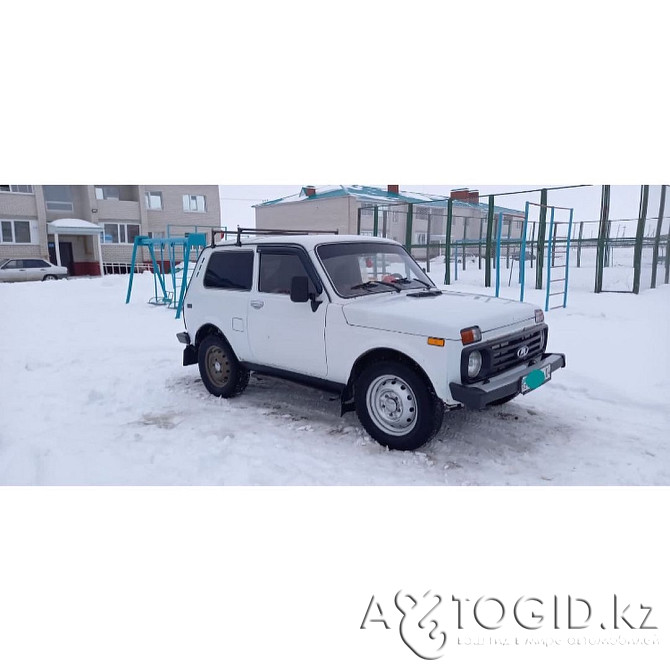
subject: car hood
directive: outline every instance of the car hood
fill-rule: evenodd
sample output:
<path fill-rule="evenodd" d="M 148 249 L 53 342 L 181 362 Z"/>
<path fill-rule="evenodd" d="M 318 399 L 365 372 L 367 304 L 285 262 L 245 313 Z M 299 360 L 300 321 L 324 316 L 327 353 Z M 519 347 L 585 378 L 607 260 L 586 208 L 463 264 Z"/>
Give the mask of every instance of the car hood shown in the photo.
<path fill-rule="evenodd" d="M 436 297 L 410 297 L 411 291 L 400 293 L 383 293 L 356 298 L 343 306 L 344 317 L 349 325 L 404 333 L 460 341 L 460 329 L 478 326 L 483 334 L 518 324 L 529 325 L 534 324 L 536 305 L 488 296 L 446 291 Z"/>

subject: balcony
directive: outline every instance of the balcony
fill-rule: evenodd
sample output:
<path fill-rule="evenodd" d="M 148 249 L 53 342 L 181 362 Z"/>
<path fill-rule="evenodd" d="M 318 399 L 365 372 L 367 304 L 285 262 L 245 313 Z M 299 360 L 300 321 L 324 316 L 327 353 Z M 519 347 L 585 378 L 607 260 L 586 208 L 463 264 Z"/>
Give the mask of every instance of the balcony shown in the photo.
<path fill-rule="evenodd" d="M 98 216 L 98 220 L 132 221 L 135 222 L 140 222 L 140 212 L 139 203 L 135 201 L 115 200 L 97 200 Z"/>

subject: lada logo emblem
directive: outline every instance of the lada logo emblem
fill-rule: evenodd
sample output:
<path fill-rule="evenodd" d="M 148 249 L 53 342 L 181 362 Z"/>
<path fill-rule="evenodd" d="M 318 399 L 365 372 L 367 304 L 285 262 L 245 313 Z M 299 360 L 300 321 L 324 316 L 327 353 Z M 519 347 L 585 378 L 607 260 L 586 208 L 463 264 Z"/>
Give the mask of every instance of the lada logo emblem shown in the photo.
<path fill-rule="evenodd" d="M 517 352 L 517 357 L 520 359 L 524 358 L 528 355 L 529 351 L 529 347 L 528 346 L 524 346 L 520 348 L 519 348 Z"/>

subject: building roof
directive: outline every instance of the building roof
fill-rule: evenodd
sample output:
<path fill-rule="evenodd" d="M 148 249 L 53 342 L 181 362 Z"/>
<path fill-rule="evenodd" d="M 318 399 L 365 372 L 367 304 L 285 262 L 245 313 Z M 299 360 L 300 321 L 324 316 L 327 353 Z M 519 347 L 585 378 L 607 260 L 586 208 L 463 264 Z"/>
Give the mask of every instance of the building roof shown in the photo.
<path fill-rule="evenodd" d="M 434 207 L 446 208 L 449 200 L 448 196 L 426 194 L 408 191 L 391 192 L 383 188 L 357 185 L 339 185 L 312 188 L 314 192 L 311 196 L 307 191 L 313 187 L 304 187 L 299 193 L 253 205 L 256 208 L 341 197 L 353 197 L 359 202 L 372 205 L 417 204 Z M 488 212 L 488 205 L 483 203 L 476 203 L 459 200 L 454 202 L 458 208 L 465 208 Z M 496 206 L 493 210 L 497 213 L 520 215 L 524 216 L 522 211 Z"/>

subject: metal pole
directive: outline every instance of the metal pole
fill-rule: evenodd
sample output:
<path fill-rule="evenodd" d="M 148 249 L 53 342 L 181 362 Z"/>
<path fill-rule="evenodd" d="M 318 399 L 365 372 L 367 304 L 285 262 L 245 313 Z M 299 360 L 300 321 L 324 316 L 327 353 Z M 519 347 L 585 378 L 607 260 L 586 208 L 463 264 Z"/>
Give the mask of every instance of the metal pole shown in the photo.
<path fill-rule="evenodd" d="M 500 260 L 501 246 L 502 230 L 503 216 L 502 211 L 499 215 L 497 235 L 496 244 L 496 280 L 495 293 L 496 297 L 499 297 L 500 281 Z"/>
<path fill-rule="evenodd" d="M 431 228 L 431 210 L 429 207 L 428 211 L 427 228 L 427 235 L 426 240 L 427 244 L 426 253 L 426 268 L 427 272 L 430 272 L 430 250 Z"/>
<path fill-rule="evenodd" d="M 526 239 L 528 219 L 529 207 L 530 204 L 527 200 L 525 208 L 525 213 L 523 227 L 521 248 L 520 255 L 520 301 L 523 302 L 525 289 L 525 267 L 526 245 Z M 532 257 L 532 243 L 531 245 L 531 259 Z"/>
<path fill-rule="evenodd" d="M 361 233 L 361 216 L 362 210 L 360 206 L 357 211 L 357 234 L 360 235 Z"/>
<path fill-rule="evenodd" d="M 382 235 L 385 239 L 387 236 L 387 216 L 388 212 L 385 208 L 382 213 Z"/>
<path fill-rule="evenodd" d="M 136 238 L 134 244 L 132 254 L 130 272 L 129 282 L 126 300 L 126 305 L 130 300 L 131 294 L 133 281 L 134 271 L 136 259 L 137 249 L 139 245 L 138 237 Z"/>
<path fill-rule="evenodd" d="M 654 243 L 653 258 L 652 271 L 651 288 L 656 288 L 657 268 L 660 242 L 665 205 L 666 189 L 666 184 L 661 187 L 661 192 L 657 225 Z"/>
<path fill-rule="evenodd" d="M 638 294 L 640 289 L 642 255 L 642 251 L 648 206 L 649 190 L 649 185 L 641 186 L 640 207 L 636 237 L 634 255 L 634 268 L 633 293 Z"/>
<path fill-rule="evenodd" d="M 507 247 L 506 254 L 506 268 L 509 268 L 510 252 L 510 243 L 512 226 L 512 222 L 511 217 L 508 221 Z"/>
<path fill-rule="evenodd" d="M 412 241 L 412 235 L 413 213 L 413 204 L 409 202 L 407 214 L 405 247 L 407 251 L 411 253 Z"/>
<path fill-rule="evenodd" d="M 602 292 L 604 263 L 605 255 L 605 248 L 608 225 L 610 196 L 610 185 L 603 185 L 602 189 L 600 214 L 599 231 L 597 245 L 596 268 L 595 285 L 594 292 L 598 293 Z"/>
<path fill-rule="evenodd" d="M 530 264 L 531 270 L 534 266 L 534 259 L 536 255 L 536 251 L 534 251 L 535 247 L 535 228 L 536 224 L 535 220 L 532 224 L 531 241 L 531 253 Z"/>
<path fill-rule="evenodd" d="M 482 252 L 483 227 L 484 219 L 480 218 L 480 226 L 478 244 L 478 269 L 481 270 Z"/>
<path fill-rule="evenodd" d="M 551 211 L 549 233 L 547 240 L 548 244 L 547 255 L 548 262 L 547 265 L 547 283 L 546 292 L 545 311 L 549 311 L 549 304 L 551 288 L 551 269 L 552 265 L 549 261 L 552 250 L 552 244 L 554 229 L 554 208 L 551 206 Z"/>
<path fill-rule="evenodd" d="M 563 308 L 565 308 L 567 304 L 567 297 L 569 285 L 569 271 L 570 249 L 573 219 L 573 214 L 574 210 L 570 208 L 570 216 L 568 226 L 568 232 L 566 244 L 565 271 L 565 280 L 564 293 Z"/>
<path fill-rule="evenodd" d="M 374 205 L 373 224 L 373 235 L 375 238 L 378 234 L 378 205 Z"/>
<path fill-rule="evenodd" d="M 544 249 L 546 237 L 547 196 L 547 188 L 541 190 L 540 214 L 539 218 L 538 227 L 537 252 L 536 271 L 536 289 L 541 290 L 543 286 L 544 256 Z"/>
<path fill-rule="evenodd" d="M 582 246 L 583 232 L 583 228 L 584 222 L 583 221 L 579 223 L 579 228 L 578 245 L 577 252 L 576 267 L 581 267 L 581 254 Z"/>
<path fill-rule="evenodd" d="M 492 245 L 493 233 L 495 200 L 493 195 L 490 195 L 488 202 L 487 230 L 486 243 L 485 274 L 485 287 L 491 287 L 491 267 Z"/>
<path fill-rule="evenodd" d="M 445 237 L 445 284 L 450 285 L 450 273 L 451 251 L 451 237 L 453 213 L 453 202 L 450 198 L 447 203 L 447 217 Z"/>
<path fill-rule="evenodd" d="M 467 230 L 467 225 L 468 221 L 467 217 L 463 217 L 464 224 L 463 229 L 463 235 L 462 258 L 462 265 L 464 271 L 466 268 L 466 252 Z"/>

